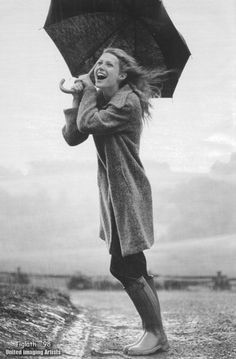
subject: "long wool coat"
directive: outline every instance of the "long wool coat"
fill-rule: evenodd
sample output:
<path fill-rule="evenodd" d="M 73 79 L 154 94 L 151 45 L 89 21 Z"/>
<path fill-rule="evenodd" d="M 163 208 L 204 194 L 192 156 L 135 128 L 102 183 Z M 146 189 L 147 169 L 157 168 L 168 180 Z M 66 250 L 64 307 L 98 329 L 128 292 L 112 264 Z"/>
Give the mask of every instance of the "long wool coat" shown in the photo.
<path fill-rule="evenodd" d="M 67 143 L 73 147 L 85 141 L 92 133 L 97 150 L 98 170 L 97 177 L 98 181 L 100 205 L 100 238 L 106 241 L 110 253 L 112 253 L 111 246 L 112 240 L 118 233 L 122 256 L 126 256 L 150 248 L 154 242 L 153 227 L 153 216 L 151 188 L 139 156 L 140 137 L 142 129 L 142 114 L 140 100 L 128 84 L 118 90 L 108 103 L 101 99 L 95 87 L 89 86 L 84 89 L 83 95 L 78 109 L 75 108 L 64 110 L 66 123 L 62 130 L 63 135 Z"/>

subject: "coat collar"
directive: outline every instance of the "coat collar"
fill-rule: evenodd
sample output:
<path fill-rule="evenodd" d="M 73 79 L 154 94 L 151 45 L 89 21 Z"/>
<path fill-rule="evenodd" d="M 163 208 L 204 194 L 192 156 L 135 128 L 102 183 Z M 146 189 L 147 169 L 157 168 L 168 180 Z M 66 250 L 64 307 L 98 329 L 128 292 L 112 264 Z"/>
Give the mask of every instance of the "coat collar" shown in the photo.
<path fill-rule="evenodd" d="M 133 91 L 129 84 L 126 84 L 120 88 L 108 102 L 105 101 L 101 91 L 99 94 L 99 103 L 100 103 L 102 107 L 106 107 L 111 104 L 117 108 L 121 108 L 125 105 L 127 98 L 128 95 Z"/>

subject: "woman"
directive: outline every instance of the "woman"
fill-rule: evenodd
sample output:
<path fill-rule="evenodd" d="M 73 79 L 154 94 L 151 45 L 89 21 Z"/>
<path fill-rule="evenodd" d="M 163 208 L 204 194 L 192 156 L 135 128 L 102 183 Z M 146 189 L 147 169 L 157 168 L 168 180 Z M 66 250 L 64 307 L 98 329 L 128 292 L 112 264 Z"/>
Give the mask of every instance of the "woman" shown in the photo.
<path fill-rule="evenodd" d="M 168 350 L 168 342 L 163 327 L 160 310 L 160 306 L 152 277 L 148 275 L 145 255 L 143 251 L 151 247 L 154 241 L 153 228 L 152 198 L 150 185 L 139 157 L 139 147 L 144 118 L 150 115 L 149 110 L 149 100 L 153 91 L 152 83 L 158 76 L 139 67 L 134 59 L 121 49 L 107 48 L 103 53 L 89 74 L 80 76 L 72 89 L 73 97 L 73 107 L 64 111 L 66 119 L 66 124 L 63 129 L 63 135 L 68 144 L 72 146 L 83 143 L 92 133 L 97 150 L 98 166 L 98 180 L 100 203 L 100 237 L 105 240 L 111 255 L 110 271 L 122 284 L 135 306 L 142 320 L 144 332 L 140 339 L 136 342 L 125 347 L 124 351 L 131 356 L 153 354 L 158 350 Z M 91 79 L 91 75 L 95 76 L 95 85 Z"/>

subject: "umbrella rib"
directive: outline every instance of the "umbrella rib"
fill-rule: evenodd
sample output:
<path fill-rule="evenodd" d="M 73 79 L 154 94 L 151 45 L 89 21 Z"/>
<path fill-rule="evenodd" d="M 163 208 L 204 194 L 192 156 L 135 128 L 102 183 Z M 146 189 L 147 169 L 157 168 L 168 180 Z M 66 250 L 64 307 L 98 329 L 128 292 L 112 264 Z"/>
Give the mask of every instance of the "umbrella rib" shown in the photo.
<path fill-rule="evenodd" d="M 87 56 L 81 61 L 79 65 L 83 64 L 83 62 L 87 61 L 85 60 L 91 57 L 94 53 L 106 43 L 109 39 L 110 38 L 116 33 L 120 31 L 128 22 L 126 19 L 122 24 L 109 34 L 105 39 L 94 48 L 88 52 Z"/>

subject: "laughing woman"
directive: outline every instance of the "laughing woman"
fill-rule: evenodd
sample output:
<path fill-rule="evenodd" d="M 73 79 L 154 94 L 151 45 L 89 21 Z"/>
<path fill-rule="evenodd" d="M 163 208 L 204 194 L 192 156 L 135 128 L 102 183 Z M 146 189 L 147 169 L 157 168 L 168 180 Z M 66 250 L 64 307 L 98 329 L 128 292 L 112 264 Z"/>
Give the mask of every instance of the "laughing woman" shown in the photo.
<path fill-rule="evenodd" d="M 63 128 L 63 135 L 67 143 L 72 146 L 77 145 L 85 141 L 89 135 L 93 135 L 97 151 L 99 196 L 100 202 L 100 238 L 106 241 L 111 256 L 110 273 L 119 280 L 133 302 L 142 320 L 143 332 L 138 341 L 125 347 L 124 352 L 132 356 L 152 354 L 159 350 L 167 350 L 169 346 L 163 327 L 158 297 L 154 285 L 153 277 L 148 274 L 146 259 L 143 251 L 150 248 L 154 243 L 152 202 L 151 189 L 139 156 L 140 139 L 144 119 L 149 116 L 150 105 L 149 100 L 153 93 L 153 80 L 157 80 L 158 76 L 139 67 L 135 59 L 122 50 L 114 48 L 107 48 L 103 53 L 92 70 L 95 80 L 95 86 L 91 79 L 91 73 L 80 76 L 72 88 L 73 96 L 73 107 L 64 111 L 66 119 L 66 124 Z"/>

